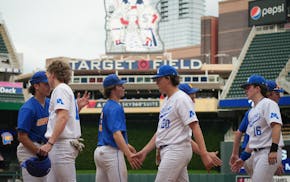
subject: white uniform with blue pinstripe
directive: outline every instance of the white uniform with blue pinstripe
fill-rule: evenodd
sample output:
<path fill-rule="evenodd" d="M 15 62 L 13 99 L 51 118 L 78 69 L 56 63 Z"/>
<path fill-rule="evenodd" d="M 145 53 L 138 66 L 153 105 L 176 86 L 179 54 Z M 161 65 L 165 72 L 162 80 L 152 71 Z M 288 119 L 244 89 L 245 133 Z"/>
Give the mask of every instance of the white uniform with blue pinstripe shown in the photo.
<path fill-rule="evenodd" d="M 284 144 L 281 132 L 280 137 L 278 155 L 276 164 L 270 165 L 268 161 L 268 156 L 272 142 L 272 132 L 271 123 L 278 123 L 282 125 L 282 121 L 279 107 L 277 103 L 267 98 L 263 98 L 260 102 L 251 109 L 248 115 L 248 120 L 249 122 L 247 130 L 247 134 L 250 136 L 248 145 L 250 149 L 254 149 L 256 150 L 253 154 L 253 174 L 252 178 L 253 182 L 272 182 L 274 174 L 279 164 L 281 164 L 281 148 Z"/>
<path fill-rule="evenodd" d="M 156 147 L 161 149 L 160 153 L 161 155 L 161 162 L 158 168 L 158 172 L 155 182 L 174 181 L 189 181 L 187 170 L 187 166 L 191 159 L 192 155 L 190 127 L 188 125 L 193 122 L 197 122 L 198 120 L 194 110 L 194 104 L 189 96 L 184 92 L 179 90 L 170 97 L 166 97 L 160 112 L 159 119 L 158 128 L 156 134 Z"/>

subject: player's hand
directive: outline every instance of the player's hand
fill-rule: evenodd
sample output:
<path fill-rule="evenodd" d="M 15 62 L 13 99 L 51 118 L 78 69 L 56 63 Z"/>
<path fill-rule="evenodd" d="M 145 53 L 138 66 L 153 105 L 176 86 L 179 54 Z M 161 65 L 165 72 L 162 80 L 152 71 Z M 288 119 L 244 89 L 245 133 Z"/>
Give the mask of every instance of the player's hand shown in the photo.
<path fill-rule="evenodd" d="M 140 162 L 138 158 L 134 157 L 134 154 L 130 152 L 130 154 L 126 156 L 128 161 L 130 164 L 133 170 L 134 169 L 140 169 L 142 166 L 142 162 Z"/>
<path fill-rule="evenodd" d="M 128 149 L 129 147 L 130 152 L 134 153 L 134 154 L 138 152 L 136 150 L 132 145 L 128 144 Z"/>
<path fill-rule="evenodd" d="M 85 92 L 81 98 L 80 96 L 80 92 L 78 92 L 77 97 L 77 102 L 79 109 L 79 111 L 85 106 L 89 103 L 90 93 L 86 91 Z"/>
<path fill-rule="evenodd" d="M 215 166 L 214 162 L 213 161 L 208 152 L 207 152 L 203 155 L 201 155 L 201 158 L 204 165 L 207 171 L 209 172 L 211 168 Z"/>
<path fill-rule="evenodd" d="M 45 144 L 39 148 L 38 155 L 43 156 L 47 156 L 48 155 L 48 151 L 49 153 L 52 148 L 52 145 L 47 143 Z"/>
<path fill-rule="evenodd" d="M 277 162 L 277 152 L 270 152 L 268 156 L 268 161 L 270 165 L 276 164 Z"/>
<path fill-rule="evenodd" d="M 222 160 L 217 156 L 219 152 L 217 151 L 215 152 L 208 152 L 211 159 L 212 159 L 214 166 L 217 166 L 215 167 L 220 166 L 222 165 Z"/>
<path fill-rule="evenodd" d="M 236 161 L 239 159 L 239 156 L 234 154 L 232 154 L 230 158 L 229 165 L 232 166 L 235 162 Z"/>
<path fill-rule="evenodd" d="M 155 161 L 157 167 L 159 165 L 161 161 L 160 148 L 156 148 L 156 160 Z"/>
<path fill-rule="evenodd" d="M 276 173 L 275 171 L 275 175 L 276 175 L 280 176 L 284 174 L 284 167 L 281 163 L 277 168 Z"/>
<path fill-rule="evenodd" d="M 239 159 L 235 161 L 231 167 L 232 172 L 237 173 L 240 171 L 241 167 L 243 167 L 244 163 L 245 162 L 241 159 Z"/>
<path fill-rule="evenodd" d="M 133 157 L 138 159 L 141 163 L 143 163 L 146 157 L 147 153 L 141 150 L 142 151 L 140 151 L 133 155 Z"/>

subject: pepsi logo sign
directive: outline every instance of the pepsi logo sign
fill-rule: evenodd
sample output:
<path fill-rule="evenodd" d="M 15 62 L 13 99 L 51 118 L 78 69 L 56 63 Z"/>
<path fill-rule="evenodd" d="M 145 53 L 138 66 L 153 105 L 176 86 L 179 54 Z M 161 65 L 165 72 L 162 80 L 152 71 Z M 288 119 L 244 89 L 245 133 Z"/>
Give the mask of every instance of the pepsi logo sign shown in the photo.
<path fill-rule="evenodd" d="M 261 16 L 261 8 L 259 6 L 255 6 L 251 9 L 250 14 L 251 18 L 254 20 L 258 20 Z"/>

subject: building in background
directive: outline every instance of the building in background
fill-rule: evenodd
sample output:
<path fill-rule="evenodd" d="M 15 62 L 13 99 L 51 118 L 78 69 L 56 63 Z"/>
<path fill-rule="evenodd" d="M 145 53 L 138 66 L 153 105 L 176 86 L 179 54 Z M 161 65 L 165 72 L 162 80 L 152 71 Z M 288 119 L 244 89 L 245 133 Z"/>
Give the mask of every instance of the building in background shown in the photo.
<path fill-rule="evenodd" d="M 161 17 L 159 25 L 159 34 L 165 46 L 165 49 L 170 49 L 186 47 L 192 46 L 200 44 L 201 23 L 201 18 L 205 13 L 205 0 L 151 0 L 155 3 L 159 1 L 157 8 Z"/>

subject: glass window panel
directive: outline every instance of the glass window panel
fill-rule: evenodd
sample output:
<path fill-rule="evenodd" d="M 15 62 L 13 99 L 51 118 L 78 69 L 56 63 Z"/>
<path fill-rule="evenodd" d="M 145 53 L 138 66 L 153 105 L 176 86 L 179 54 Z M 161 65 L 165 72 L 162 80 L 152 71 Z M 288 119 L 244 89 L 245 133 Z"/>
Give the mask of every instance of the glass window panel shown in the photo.
<path fill-rule="evenodd" d="M 192 80 L 194 82 L 198 82 L 199 80 L 199 78 L 197 77 L 193 77 Z"/>
<path fill-rule="evenodd" d="M 201 82 L 207 82 L 207 77 L 201 77 Z"/>
<path fill-rule="evenodd" d="M 97 78 L 97 82 L 103 82 L 103 78 Z"/>
<path fill-rule="evenodd" d="M 81 83 L 87 83 L 87 78 L 81 78 Z"/>
<path fill-rule="evenodd" d="M 96 82 L 95 81 L 95 78 L 89 78 L 89 82 L 92 83 Z"/>

